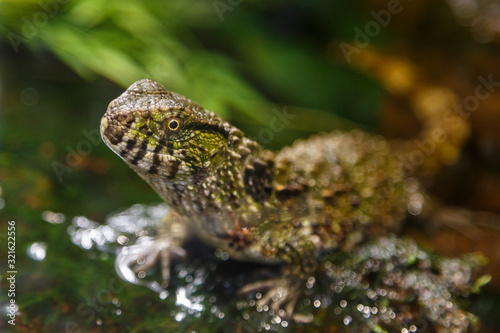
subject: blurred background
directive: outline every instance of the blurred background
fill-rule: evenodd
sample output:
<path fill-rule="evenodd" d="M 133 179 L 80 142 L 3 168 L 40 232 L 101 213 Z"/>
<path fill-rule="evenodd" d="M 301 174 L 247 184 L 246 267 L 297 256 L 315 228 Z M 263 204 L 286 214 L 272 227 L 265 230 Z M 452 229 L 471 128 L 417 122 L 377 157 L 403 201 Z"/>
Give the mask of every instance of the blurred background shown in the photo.
<path fill-rule="evenodd" d="M 17 303 L 21 310 L 15 327 L 20 331 L 77 332 L 147 331 L 160 326 L 164 331 L 179 330 L 180 321 L 166 321 L 160 300 L 151 296 L 149 290 L 120 285 L 117 298 L 97 295 L 95 290 L 110 290 L 109 283 L 114 280 L 113 257 L 104 253 L 84 251 L 72 243 L 67 231 L 73 217 L 83 215 L 95 221 L 103 221 L 108 214 L 137 203 L 149 204 L 160 201 L 156 194 L 103 144 L 98 133 L 100 119 L 110 101 L 136 80 L 148 77 L 216 112 L 268 148 L 276 149 L 317 132 L 358 128 L 398 141 L 415 153 L 407 158 L 415 173 L 433 194 L 446 204 L 500 214 L 500 2 L 493 0 L 385 1 L 375 0 L 337 1 L 185 0 L 181 1 L 99 0 L 4 0 L 0 2 L 0 241 L 1 285 L 5 288 L 7 221 L 16 221 Z M 483 319 L 482 331 L 494 332 L 500 309 L 500 224 L 490 223 L 480 226 L 461 226 L 444 230 L 407 230 L 415 239 L 442 254 L 452 256 L 481 250 L 490 261 L 485 269 L 494 279 L 470 306 Z M 281 132 L 264 131 L 279 109 L 292 115 Z M 442 129 L 447 141 L 432 140 L 432 128 Z M 6 291 L 2 290 L 0 302 L 7 304 Z M 1 330 L 12 328 L 0 318 Z M 122 311 L 134 314 L 124 319 Z"/>

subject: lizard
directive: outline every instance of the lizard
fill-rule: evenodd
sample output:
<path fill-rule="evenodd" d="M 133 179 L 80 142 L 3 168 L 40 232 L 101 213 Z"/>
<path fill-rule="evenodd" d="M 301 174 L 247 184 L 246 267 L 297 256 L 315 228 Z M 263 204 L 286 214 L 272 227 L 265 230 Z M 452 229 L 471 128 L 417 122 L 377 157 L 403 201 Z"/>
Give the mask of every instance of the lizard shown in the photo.
<path fill-rule="evenodd" d="M 399 231 L 410 207 L 422 204 L 421 195 L 405 186 L 408 178 L 386 139 L 378 135 L 371 135 L 358 130 L 318 134 L 275 152 L 263 148 L 256 142 L 246 137 L 242 131 L 184 96 L 167 90 L 152 80 L 144 79 L 134 83 L 121 95 L 111 102 L 101 121 L 100 130 L 104 142 L 153 188 L 170 207 L 170 212 L 164 223 L 183 230 L 175 232 L 167 226 L 161 237 L 168 240 L 161 249 L 163 279 L 168 282 L 171 256 L 183 252 L 182 243 L 185 233 L 194 233 L 199 239 L 239 260 L 268 264 L 281 264 L 282 274 L 276 278 L 251 283 L 241 288 L 240 293 L 262 292 L 264 296 L 259 300 L 260 304 L 269 304 L 275 309 L 283 308 L 288 316 L 292 316 L 295 305 L 301 294 L 301 285 L 316 268 L 318 254 L 331 249 L 350 251 L 368 239 Z M 150 255 L 156 259 L 159 253 Z"/>

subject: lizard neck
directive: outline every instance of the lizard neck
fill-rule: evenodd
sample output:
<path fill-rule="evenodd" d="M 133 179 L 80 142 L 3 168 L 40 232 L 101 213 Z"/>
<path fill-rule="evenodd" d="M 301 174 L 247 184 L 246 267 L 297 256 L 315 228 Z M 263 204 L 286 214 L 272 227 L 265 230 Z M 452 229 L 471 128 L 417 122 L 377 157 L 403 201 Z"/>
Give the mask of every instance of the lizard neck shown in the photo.
<path fill-rule="evenodd" d="M 242 132 L 236 129 L 231 132 L 227 143 L 220 147 L 216 156 L 205 164 L 192 172 L 173 179 L 165 177 L 152 177 L 148 174 L 140 174 L 169 205 L 183 216 L 190 216 L 199 219 L 210 219 L 210 215 L 223 213 L 234 214 L 241 208 L 255 207 L 256 202 L 266 200 L 270 192 L 270 180 L 273 164 L 268 162 L 272 159 L 272 153 L 263 149 L 258 143 L 244 137 Z"/>

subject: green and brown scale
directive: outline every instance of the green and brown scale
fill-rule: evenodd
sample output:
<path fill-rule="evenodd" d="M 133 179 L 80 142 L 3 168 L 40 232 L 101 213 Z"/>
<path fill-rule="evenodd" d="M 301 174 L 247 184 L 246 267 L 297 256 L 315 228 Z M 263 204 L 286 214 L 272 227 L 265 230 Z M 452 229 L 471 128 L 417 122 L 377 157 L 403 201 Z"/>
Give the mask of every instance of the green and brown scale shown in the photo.
<path fill-rule="evenodd" d="M 263 299 L 269 302 L 273 299 L 276 306 L 288 304 L 286 309 L 290 314 L 301 291 L 291 280 L 306 278 L 317 265 L 315 259 L 319 254 L 332 249 L 350 251 L 366 240 L 399 231 L 415 193 L 405 189 L 405 174 L 385 139 L 358 131 L 346 133 L 336 132 L 318 135 L 298 142 L 275 153 L 264 149 L 257 143 L 245 137 L 241 131 L 201 106 L 178 94 L 166 90 L 159 84 L 150 80 L 142 80 L 135 83 L 111 103 L 101 122 L 101 133 L 106 144 L 149 184 L 171 208 L 172 214 L 167 220 L 193 232 L 204 241 L 227 252 L 236 259 L 267 263 L 284 263 L 284 277 L 270 281 L 258 282 L 242 289 L 246 292 L 268 288 L 269 292 Z M 180 246 L 183 241 L 172 236 L 171 247 Z"/>

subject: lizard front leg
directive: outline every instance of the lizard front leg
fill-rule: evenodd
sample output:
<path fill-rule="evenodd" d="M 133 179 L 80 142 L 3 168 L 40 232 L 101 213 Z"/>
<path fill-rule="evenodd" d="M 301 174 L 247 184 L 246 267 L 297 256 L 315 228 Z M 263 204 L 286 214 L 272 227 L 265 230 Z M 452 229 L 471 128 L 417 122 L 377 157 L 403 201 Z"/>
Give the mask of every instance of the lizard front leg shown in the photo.
<path fill-rule="evenodd" d="M 156 238 L 149 237 L 140 237 L 135 245 L 124 247 L 118 255 L 116 263 L 117 271 L 124 280 L 137 284 L 145 284 L 135 275 L 153 268 L 160 260 L 161 266 L 162 283 L 161 287 L 165 288 L 168 284 L 170 280 L 170 262 L 173 257 L 185 257 L 186 251 L 182 248 L 182 244 L 185 240 L 187 236 L 187 228 L 177 213 L 176 214 L 171 208 L 161 221 L 158 234 Z"/>
<path fill-rule="evenodd" d="M 306 285 L 306 281 L 315 273 L 317 265 L 316 256 L 316 248 L 314 243 L 309 235 L 301 234 L 294 232 L 293 227 L 285 227 L 266 232 L 264 237 L 260 237 L 261 241 L 259 241 L 263 255 L 269 259 L 282 261 L 281 276 L 276 278 L 254 282 L 243 286 L 239 291 L 240 294 L 259 293 L 262 295 L 255 305 L 260 306 L 268 305 L 277 313 L 284 310 L 284 317 L 292 319 L 298 322 L 308 322 L 312 319 L 307 316 L 295 313 L 295 308 L 297 302 L 303 294 Z M 287 237 L 283 237 L 283 233 L 287 233 Z"/>
<path fill-rule="evenodd" d="M 170 210 L 168 214 L 165 215 L 159 229 L 159 234 L 154 249 L 145 259 L 144 263 L 138 265 L 133 269 L 137 272 L 151 268 L 157 261 L 159 256 L 161 266 L 161 272 L 164 286 L 168 284 L 170 280 L 170 265 L 172 257 L 183 257 L 187 254 L 182 245 L 188 234 L 186 226 L 181 219 L 179 215 L 172 210 Z"/>

